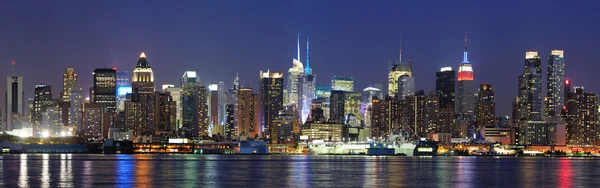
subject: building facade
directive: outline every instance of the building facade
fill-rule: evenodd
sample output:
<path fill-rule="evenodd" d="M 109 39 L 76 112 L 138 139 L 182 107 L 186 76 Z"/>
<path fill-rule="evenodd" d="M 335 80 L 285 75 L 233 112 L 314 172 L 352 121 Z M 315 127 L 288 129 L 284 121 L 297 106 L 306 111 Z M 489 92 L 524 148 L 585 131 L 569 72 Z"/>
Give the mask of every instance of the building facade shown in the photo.
<path fill-rule="evenodd" d="M 565 96 L 563 91 L 565 82 L 564 75 L 565 64 L 564 59 L 564 50 L 552 50 L 550 55 L 548 59 L 547 76 L 546 98 L 545 103 L 545 117 L 555 117 L 559 115 L 561 110 L 564 105 Z"/>

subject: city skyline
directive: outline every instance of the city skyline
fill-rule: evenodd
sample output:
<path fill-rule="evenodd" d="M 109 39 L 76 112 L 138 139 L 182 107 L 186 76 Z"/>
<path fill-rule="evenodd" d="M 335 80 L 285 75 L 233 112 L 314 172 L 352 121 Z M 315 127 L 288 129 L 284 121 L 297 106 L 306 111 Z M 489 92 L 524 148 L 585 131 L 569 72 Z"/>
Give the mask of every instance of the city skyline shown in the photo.
<path fill-rule="evenodd" d="M 522 53 L 528 50 L 538 50 L 542 63 L 542 72 L 546 72 L 547 58 L 552 49 L 565 49 L 565 78 L 591 92 L 599 91 L 590 79 L 586 79 L 598 65 L 593 64 L 593 43 L 598 37 L 587 33 L 594 33 L 598 28 L 565 21 L 576 19 L 584 21 L 590 17 L 574 12 L 577 8 L 586 8 L 585 3 L 577 5 L 567 4 L 539 5 L 530 1 L 521 7 L 505 7 L 513 11 L 533 7 L 532 11 L 549 11 L 541 6 L 551 9 L 564 8 L 572 12 L 540 15 L 527 14 L 528 19 L 520 20 L 524 15 L 499 17 L 481 13 L 479 18 L 468 17 L 468 11 L 458 11 L 460 15 L 450 15 L 445 22 L 454 22 L 456 27 L 452 27 L 430 18 L 437 17 L 454 9 L 474 10 L 479 4 L 455 5 L 443 1 L 429 10 L 419 13 L 412 11 L 405 13 L 377 13 L 358 20 L 367 12 L 347 13 L 339 10 L 323 16 L 324 11 L 335 4 L 309 2 L 297 4 L 299 8 L 314 7 L 316 14 L 305 16 L 307 12 L 297 16 L 270 17 L 284 13 L 260 8 L 261 3 L 249 3 L 247 8 L 237 7 L 241 13 L 224 18 L 223 24 L 208 20 L 204 20 L 170 31 L 183 33 L 181 37 L 168 34 L 166 30 L 148 31 L 152 28 L 171 25 L 163 21 L 134 16 L 135 11 L 126 12 L 127 7 L 139 4 L 128 2 L 119 8 L 109 2 L 83 12 L 66 11 L 61 15 L 17 2 L 10 2 L 15 3 L 14 10 L 0 8 L 0 15 L 9 14 L 21 19 L 46 23 L 35 27 L 28 27 L 28 22 L 16 22 L 0 19 L 0 24 L 14 29 L 0 34 L 0 63 L 4 62 L 1 74 L 10 75 L 10 61 L 16 61 L 16 75 L 23 76 L 25 98 L 32 98 L 34 86 L 41 83 L 55 87 L 52 97 L 57 98 L 62 85 L 60 76 L 66 67 L 74 67 L 79 76 L 78 83 L 87 97 L 87 89 L 92 85 L 90 73 L 96 68 L 110 68 L 114 64 L 120 70 L 132 71 L 139 53 L 146 52 L 155 70 L 157 87 L 164 84 L 178 84 L 182 72 L 190 70 L 197 71 L 203 85 L 224 81 L 228 88 L 235 73 L 239 72 L 241 85 L 258 90 L 257 73 L 261 70 L 284 72 L 290 67 L 289 59 L 296 56 L 296 36 L 298 32 L 311 38 L 311 68 L 318 77 L 317 85 L 327 85 L 332 75 L 353 76 L 355 80 L 355 89 L 359 91 L 376 82 L 387 85 L 387 61 L 398 56 L 398 39 L 403 36 L 403 59 L 412 60 L 416 90 L 432 91 L 435 86 L 434 73 L 442 67 L 451 66 L 457 71 L 462 58 L 462 34 L 469 31 L 469 58 L 476 73 L 474 86 L 484 83 L 493 84 L 497 101 L 497 115 L 510 115 L 511 103 L 516 95 L 516 78 L 522 67 Z M 424 4 L 392 2 L 367 5 L 364 10 L 380 8 L 385 11 L 394 8 L 423 8 Z M 222 33 L 222 29 L 242 27 L 242 21 L 262 26 L 246 32 L 228 32 Z M 206 30 L 190 40 L 182 40 L 203 25 L 228 25 L 232 26 Z M 266 21 L 258 21 L 262 16 L 239 17 L 249 13 L 253 6 L 259 10 L 265 10 L 263 16 L 270 15 Z M 48 23 L 71 23 L 75 23 L 56 28 L 50 28 L 39 35 L 33 31 L 38 27 L 46 27 Z M 158 4 L 140 4 L 151 11 L 171 10 L 173 5 L 162 7 Z M 113 19 L 125 15 L 131 20 L 92 23 L 86 22 L 100 18 Z M 539 30 L 516 32 L 511 29 L 525 27 L 525 23 L 535 24 Z M 543 30 L 544 26 L 551 25 L 558 18 L 566 26 L 551 30 Z M 79 5 L 68 2 L 57 2 L 48 6 L 62 10 L 61 4 L 67 4 L 71 8 Z M 212 15 L 226 16 L 214 11 L 193 15 L 201 18 Z M 341 7 L 349 10 L 363 10 L 356 4 L 349 3 Z M 296 3 L 273 3 L 268 7 L 290 7 Z M 294 22 L 307 19 L 294 26 L 278 28 L 288 21 Z M 429 32 L 429 30 L 449 27 L 443 32 Z M 441 12 L 424 18 L 428 12 L 437 10 Z M 432 26 L 414 23 L 424 19 Z M 81 33 L 72 35 L 66 34 L 78 29 L 82 29 Z M 44 55 L 44 61 L 39 61 L 38 57 L 30 54 Z M 417 15 L 404 18 L 400 15 L 412 13 Z M 52 16 L 40 19 L 42 12 Z M 107 15 L 104 11 L 113 11 L 116 15 Z M 31 11 L 40 11 L 41 13 L 26 15 Z M 495 25 L 481 22 L 494 21 Z M 123 24 L 128 26 L 121 28 L 115 27 Z M 542 84 L 544 95 L 546 85 Z M 34 44 L 31 40 L 42 41 Z M 4 88 L 0 88 L 0 92 L 6 92 Z M 321 21 L 319 16 L 327 18 Z M 328 69 L 333 66 L 338 69 Z"/>

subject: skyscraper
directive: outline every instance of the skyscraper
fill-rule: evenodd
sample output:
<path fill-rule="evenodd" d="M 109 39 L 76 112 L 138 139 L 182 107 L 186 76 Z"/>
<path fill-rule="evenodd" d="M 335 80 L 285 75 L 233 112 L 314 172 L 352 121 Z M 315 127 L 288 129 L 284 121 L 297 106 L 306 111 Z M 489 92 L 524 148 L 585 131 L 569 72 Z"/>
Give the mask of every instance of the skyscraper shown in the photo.
<path fill-rule="evenodd" d="M 21 128 L 23 119 L 25 114 L 24 113 L 24 103 L 25 101 L 23 87 L 23 76 L 16 76 L 14 71 L 15 61 L 11 62 L 13 67 L 13 71 L 12 76 L 7 76 L 7 88 L 5 96 L 6 101 L 5 115 L 6 123 L 4 127 L 4 131 L 11 131 L 16 128 Z"/>
<path fill-rule="evenodd" d="M 333 90 L 331 91 L 330 102 L 330 109 L 329 107 L 330 113 L 330 119 L 328 119 L 332 122 L 339 123 L 343 123 L 344 121 L 345 111 L 345 107 L 344 103 L 346 102 L 344 94 L 346 92 L 339 90 Z"/>
<path fill-rule="evenodd" d="M 474 88 L 473 84 L 474 76 L 472 66 L 468 60 L 467 53 L 467 39 L 465 34 L 464 54 L 463 61 L 459 67 L 458 76 L 458 89 L 457 104 L 457 108 L 456 112 L 462 114 L 466 117 L 470 117 L 473 113 L 474 109 Z"/>
<path fill-rule="evenodd" d="M 454 124 L 453 122 L 454 118 L 455 96 L 455 77 L 456 73 L 452 69 L 451 67 L 445 67 L 440 70 L 441 71 L 436 73 L 436 94 L 438 98 L 439 104 L 439 113 L 438 120 L 439 118 L 438 131 L 441 133 L 452 133 L 454 130 Z"/>
<path fill-rule="evenodd" d="M 302 105 L 300 106 L 301 116 L 301 123 L 305 123 L 310 113 L 310 106 L 312 102 L 313 99 L 315 99 L 316 93 L 315 95 L 316 89 L 316 75 L 313 74 L 309 62 L 309 44 L 308 37 L 307 37 L 306 60 L 306 64 L 304 76 L 302 82 L 302 90 L 301 88 L 302 97 L 301 101 Z"/>
<path fill-rule="evenodd" d="M 256 117 L 257 119 L 257 114 L 255 114 L 255 108 L 257 108 L 255 99 L 256 97 L 253 92 L 252 88 L 240 88 L 238 95 L 239 122 L 238 124 L 239 130 L 240 135 L 246 135 L 253 138 L 257 135 L 257 128 L 255 123 L 257 122 Z"/>
<path fill-rule="evenodd" d="M 202 86 L 199 87 L 198 104 L 198 111 L 199 131 L 200 136 L 208 136 L 209 134 L 209 122 L 208 109 L 209 111 L 208 102 L 208 95 L 209 93 L 206 87 Z"/>
<path fill-rule="evenodd" d="M 70 67 L 68 67 L 67 66 L 66 71 L 63 75 L 63 91 L 61 95 L 61 101 L 65 102 L 69 102 L 70 97 L 71 93 L 71 90 L 77 86 L 77 75 L 74 71 L 74 68 Z"/>
<path fill-rule="evenodd" d="M 226 108 L 227 100 L 226 96 L 227 90 L 224 82 L 223 81 L 219 81 L 217 90 L 217 94 L 219 111 L 218 115 L 219 119 L 219 122 L 216 122 L 220 125 L 223 125 L 226 120 Z"/>
<path fill-rule="evenodd" d="M 198 116 L 199 112 L 199 100 L 200 84 L 200 80 L 197 76 L 196 71 L 187 71 L 183 74 L 181 84 L 182 88 L 181 92 L 182 124 L 182 130 L 180 130 L 180 134 L 182 134 L 186 137 L 194 137 L 199 136 L 200 133 Z"/>
<path fill-rule="evenodd" d="M 172 86 L 174 87 L 168 86 L 170 87 L 163 88 L 164 92 L 168 92 L 172 98 L 172 99 L 175 103 L 176 106 L 175 111 L 176 109 L 175 122 L 175 128 L 177 131 L 181 128 L 182 124 L 182 118 L 181 94 L 181 88 L 176 87 Z"/>
<path fill-rule="evenodd" d="M 495 119 L 496 118 L 495 111 L 495 105 L 494 92 L 491 84 L 481 84 L 478 92 L 475 96 L 475 107 L 474 112 L 475 112 L 474 116 L 477 128 L 481 128 L 486 127 L 488 128 L 496 126 Z"/>
<path fill-rule="evenodd" d="M 70 104 L 70 109 L 69 107 L 70 113 L 71 126 L 76 126 L 77 130 L 81 131 L 82 129 L 82 110 L 84 102 L 84 100 L 82 94 L 82 88 L 73 88 L 71 91 L 70 100 L 69 98 Z"/>
<path fill-rule="evenodd" d="M 414 79 L 413 77 L 406 74 L 405 74 L 398 77 L 398 83 L 397 94 L 400 99 L 404 99 L 408 96 L 410 96 L 414 95 Z"/>
<path fill-rule="evenodd" d="M 567 144 L 572 145 L 595 145 L 598 135 L 598 126 L 599 121 L 598 112 L 598 96 L 590 92 L 584 92 L 584 87 L 575 87 L 574 91 L 567 95 L 568 100 L 565 107 L 565 114 L 564 118 L 565 120 L 567 137 L 566 138 Z"/>
<path fill-rule="evenodd" d="M 350 92 L 354 92 L 354 79 L 353 77 L 345 76 L 333 76 L 332 79 L 332 83 L 331 90 L 336 90 Z"/>
<path fill-rule="evenodd" d="M 343 102 L 344 108 L 344 123 L 347 119 L 347 116 L 350 114 L 356 116 L 356 120 L 358 124 L 362 126 L 363 124 L 364 117 L 361 110 L 362 98 L 362 96 L 360 92 L 344 92 L 344 104 Z"/>
<path fill-rule="evenodd" d="M 32 113 L 32 124 L 37 125 L 41 124 L 42 120 L 43 113 L 46 112 L 46 108 L 47 108 L 55 106 L 51 91 L 51 86 L 42 84 L 39 84 L 35 86 L 34 95 L 34 105 Z"/>
<path fill-rule="evenodd" d="M 131 80 L 131 76 L 130 76 L 128 71 L 117 70 L 116 74 L 117 82 L 116 80 L 117 94 L 117 111 L 121 113 L 124 109 L 124 105 L 126 98 L 127 93 L 132 93 Z"/>
<path fill-rule="evenodd" d="M 331 87 L 329 86 L 316 86 L 315 97 L 316 98 L 329 98 L 331 94 Z"/>
<path fill-rule="evenodd" d="M 518 101 L 517 105 L 518 107 L 516 120 L 517 122 L 532 121 L 538 121 L 542 120 L 542 114 L 541 110 L 542 106 L 542 93 L 541 91 L 542 87 L 541 60 L 539 56 L 537 51 L 527 51 L 524 66 L 522 73 L 519 77 L 518 97 Z"/>
<path fill-rule="evenodd" d="M 132 77 L 132 83 L 133 93 L 137 92 L 141 94 L 150 94 L 154 93 L 155 89 L 154 82 L 154 75 L 151 66 L 150 66 L 144 53 L 142 52 L 140 55 L 139 59 L 134 69 Z"/>
<path fill-rule="evenodd" d="M 406 89 L 410 88 L 410 86 L 406 86 L 400 85 L 399 81 L 399 77 L 404 75 L 408 76 L 408 77 L 404 79 L 408 81 L 412 80 L 412 82 L 405 82 L 401 84 L 414 84 L 414 79 L 406 79 L 408 78 L 412 78 L 412 62 L 410 61 L 406 62 L 402 62 L 402 48 L 400 48 L 399 58 L 398 61 L 393 63 L 390 60 L 390 69 L 391 67 L 388 77 L 388 95 L 394 97 L 400 92 L 398 88 L 399 87 L 403 87 L 401 88 Z M 411 91 L 406 93 L 402 93 L 399 97 L 402 97 L 403 94 L 406 96 L 414 94 L 414 89 Z"/>
<path fill-rule="evenodd" d="M 114 112 L 116 109 L 116 70 L 111 68 L 96 68 L 93 73 L 93 82 L 94 84 L 93 89 L 92 104 L 100 104 L 106 106 L 105 110 L 108 110 Z"/>
<path fill-rule="evenodd" d="M 564 59 L 564 50 L 552 50 L 551 54 L 548 59 L 547 76 L 547 90 L 546 94 L 545 107 L 545 117 L 553 117 L 558 116 L 564 104 L 563 102 L 565 97 L 563 89 L 564 87 L 564 70 L 565 66 Z"/>
<path fill-rule="evenodd" d="M 293 67 L 288 70 L 288 77 L 286 87 L 287 93 L 287 97 L 288 101 L 286 101 L 285 106 L 287 106 L 294 105 L 299 106 L 300 102 L 298 101 L 301 99 L 301 95 L 300 91 L 302 86 L 301 85 L 304 74 L 304 68 L 302 64 L 302 62 L 300 62 L 300 40 L 298 37 L 298 55 L 297 59 L 293 59 Z"/>
<path fill-rule="evenodd" d="M 262 98 L 261 102 L 263 111 L 263 119 L 265 135 L 271 136 L 269 138 L 276 139 L 276 133 L 272 132 L 273 121 L 277 118 L 280 110 L 283 110 L 283 73 L 266 71 L 266 72 L 260 71 L 260 94 Z"/>

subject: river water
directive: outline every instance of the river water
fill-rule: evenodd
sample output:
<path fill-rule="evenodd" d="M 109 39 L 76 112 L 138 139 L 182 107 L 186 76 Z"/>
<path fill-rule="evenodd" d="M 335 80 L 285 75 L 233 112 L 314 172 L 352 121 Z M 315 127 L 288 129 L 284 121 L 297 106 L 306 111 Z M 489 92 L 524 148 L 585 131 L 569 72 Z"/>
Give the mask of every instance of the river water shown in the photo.
<path fill-rule="evenodd" d="M 280 156 L 206 155 L 106 155 L 76 154 L 17 154 L 15 155 L 0 155 L 0 187 L 157 187 L 161 188 L 180 187 L 566 187 L 600 187 L 600 160 L 575 158 L 546 158 L 440 157 L 364 156 Z"/>

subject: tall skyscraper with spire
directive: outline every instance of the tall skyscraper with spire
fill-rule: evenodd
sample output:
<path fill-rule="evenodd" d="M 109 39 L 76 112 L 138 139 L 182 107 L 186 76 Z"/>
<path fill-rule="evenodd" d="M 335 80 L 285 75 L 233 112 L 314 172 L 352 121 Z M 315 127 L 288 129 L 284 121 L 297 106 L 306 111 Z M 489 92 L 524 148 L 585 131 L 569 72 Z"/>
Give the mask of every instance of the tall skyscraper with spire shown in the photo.
<path fill-rule="evenodd" d="M 306 51 L 306 65 L 304 75 L 302 82 L 301 97 L 301 101 L 302 105 L 300 106 L 301 118 L 302 123 L 305 123 L 307 119 L 310 114 L 310 106 L 313 99 L 315 99 L 316 83 L 316 75 L 312 74 L 312 69 L 310 68 L 309 59 L 309 39 L 307 36 Z"/>
<path fill-rule="evenodd" d="M 300 92 L 301 88 L 301 84 L 304 74 L 305 71 L 301 61 L 300 60 L 300 42 L 299 33 L 298 35 L 298 54 L 297 59 L 293 59 L 293 67 L 288 70 L 288 77 L 286 86 L 287 94 L 287 100 L 285 104 L 287 106 L 294 105 L 299 106 L 301 98 Z"/>
<path fill-rule="evenodd" d="M 144 52 L 143 51 L 140 55 L 139 59 L 133 72 L 132 83 L 132 88 L 134 93 L 138 92 L 141 94 L 150 94 L 154 93 L 155 89 L 154 84 L 154 75 L 152 69 L 147 60 L 146 56 Z"/>
<path fill-rule="evenodd" d="M 545 109 L 545 117 L 555 117 L 559 115 L 561 110 L 564 105 L 564 101 L 565 97 L 563 89 L 564 87 L 564 70 L 565 66 L 564 59 L 564 50 L 552 50 L 550 55 L 548 59 L 547 76 L 547 87 Z"/>
<path fill-rule="evenodd" d="M 457 108 L 456 112 L 467 116 L 468 117 L 473 114 L 474 110 L 474 85 L 474 75 L 471 63 L 468 61 L 467 52 L 467 37 L 465 33 L 464 44 L 464 52 L 463 61 L 460 66 L 458 72 L 458 77 L 457 79 L 458 83 Z"/>
<path fill-rule="evenodd" d="M 388 76 L 388 95 L 392 97 L 398 95 L 398 97 L 403 98 L 410 95 L 414 94 L 414 89 L 411 90 L 411 88 L 415 88 L 408 85 L 404 86 L 404 85 L 399 86 L 399 82 L 401 76 L 406 75 L 406 76 L 403 80 L 402 84 L 414 84 L 414 79 L 412 79 L 412 62 L 408 61 L 409 62 L 402 62 L 402 48 L 400 45 L 399 57 L 398 61 L 394 63 L 390 63 L 391 69 Z M 399 87 L 403 88 L 405 90 L 401 91 L 399 90 Z"/>

